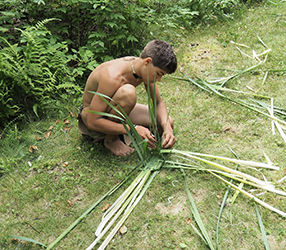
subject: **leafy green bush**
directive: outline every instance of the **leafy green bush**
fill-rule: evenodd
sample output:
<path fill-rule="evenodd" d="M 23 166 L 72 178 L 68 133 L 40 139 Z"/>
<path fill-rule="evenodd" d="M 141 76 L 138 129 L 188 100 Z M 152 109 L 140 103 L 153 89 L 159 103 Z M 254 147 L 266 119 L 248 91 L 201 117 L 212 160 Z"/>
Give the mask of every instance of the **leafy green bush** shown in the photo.
<path fill-rule="evenodd" d="M 76 51 L 88 49 L 93 55 L 94 59 L 101 62 L 113 58 L 125 55 L 138 54 L 148 38 L 150 24 L 154 24 L 158 23 L 162 26 L 192 28 L 195 24 L 212 19 L 224 17 L 226 14 L 231 13 L 232 8 L 242 2 L 238 0 L 160 0 L 111 0 L 53 0 L 49 1 L 43 0 L 24 1 L 16 0 L 4 0 L 0 6 L 1 13 L 0 20 L 1 31 L 5 31 L 5 38 L 10 42 L 13 38 L 15 43 L 18 39 L 17 34 L 15 34 L 15 27 L 23 28 L 27 25 L 34 25 L 39 21 L 50 18 L 56 18 L 60 20 L 56 24 L 51 24 L 47 26 L 57 41 L 64 41 L 68 43 L 69 47 Z"/>
<path fill-rule="evenodd" d="M 153 3 L 152 7 L 160 18 L 157 18 L 156 22 L 157 22 L 161 25 L 168 26 L 172 28 L 176 28 L 183 27 L 189 29 L 200 23 L 209 21 L 215 19 L 215 20 L 225 18 L 229 14 L 233 12 L 235 6 L 236 6 L 242 1 L 236 0 L 175 0 L 171 1 L 166 0 L 162 1 L 161 0 L 159 5 L 156 1 L 152 1 Z"/>
<path fill-rule="evenodd" d="M 136 53 L 140 43 L 144 39 L 145 25 L 146 20 L 145 9 L 136 3 L 136 1 L 108 0 L 56 0 L 48 1 L 44 0 L 22 1 L 18 0 L 10 1 L 4 0 L 4 5 L 0 6 L 1 11 L 0 20 L 0 25 L 5 33 L 5 38 L 9 41 L 9 39 L 19 39 L 15 36 L 14 27 L 25 27 L 26 24 L 34 25 L 39 21 L 50 18 L 55 18 L 59 19 L 56 24 L 50 24 L 47 26 L 56 40 L 62 42 L 64 41 L 68 43 L 70 49 L 74 49 L 78 52 L 81 48 L 90 50 L 93 54 L 95 60 L 103 62 L 108 59 L 118 57 L 123 55 Z M 142 0 L 138 3 L 143 3 L 147 1 Z"/>
<path fill-rule="evenodd" d="M 68 54 L 67 44 L 55 42 L 49 31 L 43 25 L 53 19 L 48 19 L 38 23 L 36 26 L 28 26 L 25 30 L 17 29 L 21 34 L 21 39 L 19 44 L 11 44 L 5 38 L 1 38 L 7 45 L 0 50 L 0 94 L 1 114 L 0 112 L 1 126 L 18 114 L 28 114 L 34 112 L 36 115 L 44 113 L 46 109 L 45 103 L 51 99 L 60 99 L 63 93 L 73 89 L 80 92 L 79 86 L 73 84 L 77 72 L 68 67 L 68 63 L 77 59 L 73 56 Z"/>

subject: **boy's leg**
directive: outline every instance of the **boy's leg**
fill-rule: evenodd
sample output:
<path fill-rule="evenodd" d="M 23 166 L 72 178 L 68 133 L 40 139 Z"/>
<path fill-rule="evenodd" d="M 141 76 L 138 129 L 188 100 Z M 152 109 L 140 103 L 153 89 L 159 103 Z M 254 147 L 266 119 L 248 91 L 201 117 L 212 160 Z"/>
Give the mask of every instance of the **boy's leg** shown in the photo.
<path fill-rule="evenodd" d="M 150 124 L 149 110 L 147 105 L 145 105 L 137 103 L 131 112 L 130 111 L 129 117 L 133 123 L 134 124 L 143 126 L 149 128 Z"/>
<path fill-rule="evenodd" d="M 134 124 L 143 126 L 149 128 L 151 127 L 151 121 L 149 115 L 149 110 L 147 105 L 139 104 L 137 103 L 133 109 L 130 113 L 129 117 L 133 123 Z M 163 131 L 164 131 L 162 127 L 159 124 L 158 128 L 159 134 L 162 135 Z M 174 128 L 174 124 L 173 120 L 169 115 L 169 120 L 172 127 L 173 128 Z"/>
<path fill-rule="evenodd" d="M 117 103 L 124 110 L 127 115 L 129 115 L 136 103 L 137 98 L 136 94 L 136 90 L 135 87 L 129 84 L 126 84 L 119 88 L 116 92 L 112 98 L 116 104 Z M 105 147 L 108 149 L 117 156 L 124 156 L 128 155 L 135 150 L 125 144 L 120 140 L 119 135 L 113 135 L 107 134 L 105 139 L 104 142 Z M 111 108 L 107 111 L 111 114 L 115 114 L 116 116 L 116 112 Z M 116 122 L 120 122 L 119 120 L 111 118 L 108 119 L 115 121 Z M 113 101 L 112 104 L 114 104 Z"/>

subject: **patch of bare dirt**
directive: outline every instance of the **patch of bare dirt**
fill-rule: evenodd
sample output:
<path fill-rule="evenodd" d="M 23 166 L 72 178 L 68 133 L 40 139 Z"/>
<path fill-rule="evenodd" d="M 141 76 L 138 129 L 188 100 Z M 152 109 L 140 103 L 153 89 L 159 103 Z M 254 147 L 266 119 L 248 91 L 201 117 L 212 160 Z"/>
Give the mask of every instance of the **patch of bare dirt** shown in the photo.
<path fill-rule="evenodd" d="M 172 202 L 170 203 L 157 203 L 155 207 L 155 208 L 160 214 L 165 215 L 178 215 L 179 213 L 182 214 L 186 213 L 186 197 L 179 197 L 174 200 L 176 201 L 169 200 Z"/>

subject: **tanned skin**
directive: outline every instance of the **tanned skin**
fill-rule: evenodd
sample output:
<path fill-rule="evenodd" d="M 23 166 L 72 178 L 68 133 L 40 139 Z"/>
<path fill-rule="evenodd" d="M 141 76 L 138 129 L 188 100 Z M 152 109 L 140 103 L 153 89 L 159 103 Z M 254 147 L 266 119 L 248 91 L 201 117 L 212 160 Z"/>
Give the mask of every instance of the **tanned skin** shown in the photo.
<path fill-rule="evenodd" d="M 127 156 L 135 150 L 123 143 L 119 138 L 120 134 L 127 134 L 125 128 L 118 120 L 106 117 L 85 111 L 90 110 L 110 113 L 115 115 L 115 111 L 110 108 L 107 103 L 102 100 L 100 96 L 88 92 L 90 91 L 99 92 L 111 98 L 122 107 L 133 123 L 137 125 L 136 129 L 142 139 L 148 139 L 148 147 L 155 148 L 155 139 L 149 129 L 149 113 L 147 105 L 137 104 L 136 87 L 143 83 L 147 92 L 147 83 L 149 80 L 150 89 L 154 90 L 154 80 L 159 81 L 167 72 L 153 65 L 153 60 L 149 57 L 144 59 L 137 57 L 125 57 L 103 63 L 94 70 L 90 75 L 87 81 L 83 97 L 83 104 L 85 107 L 81 115 L 84 123 L 91 130 L 101 132 L 107 134 L 104 142 L 104 146 L 117 156 Z M 161 97 L 156 84 L 157 115 L 158 129 L 163 132 L 163 137 L 162 148 L 171 148 L 175 143 L 175 138 L 173 134 L 173 121 L 168 115 L 166 107 Z M 132 73 L 132 61 L 134 66 L 134 70 L 140 78 L 136 79 Z M 151 97 L 154 101 L 154 93 L 151 90 Z"/>

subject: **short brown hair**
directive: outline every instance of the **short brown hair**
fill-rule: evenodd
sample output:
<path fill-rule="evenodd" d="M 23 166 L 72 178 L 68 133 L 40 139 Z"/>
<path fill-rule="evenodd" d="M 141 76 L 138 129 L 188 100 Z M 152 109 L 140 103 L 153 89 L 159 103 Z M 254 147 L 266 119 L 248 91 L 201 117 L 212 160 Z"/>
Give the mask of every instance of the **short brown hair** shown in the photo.
<path fill-rule="evenodd" d="M 144 59 L 149 57 L 152 58 L 154 66 L 164 70 L 169 74 L 174 73 L 177 67 L 177 59 L 175 54 L 174 53 L 172 46 L 167 42 L 159 40 L 152 40 L 147 44 L 143 50 L 140 55 L 140 58 Z"/>

